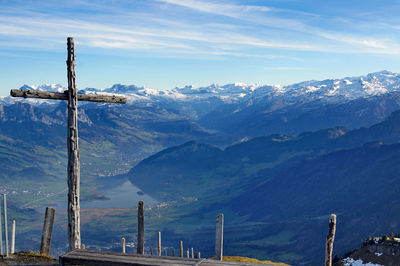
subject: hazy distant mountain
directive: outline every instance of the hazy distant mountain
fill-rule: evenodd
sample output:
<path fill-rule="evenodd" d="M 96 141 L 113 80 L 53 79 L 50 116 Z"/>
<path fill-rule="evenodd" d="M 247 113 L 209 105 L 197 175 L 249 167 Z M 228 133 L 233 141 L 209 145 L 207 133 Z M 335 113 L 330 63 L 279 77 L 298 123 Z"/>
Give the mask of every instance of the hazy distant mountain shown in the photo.
<path fill-rule="evenodd" d="M 203 127 L 207 129 L 227 134 L 233 134 L 239 137 L 252 137 L 280 133 L 292 135 L 311 130 L 317 130 L 337 126 L 343 126 L 352 129 L 364 126 L 370 126 L 382 120 L 392 112 L 400 108 L 400 75 L 386 71 L 381 71 L 364 76 L 322 81 L 308 81 L 287 86 L 234 83 L 221 86 L 217 84 L 213 84 L 207 87 L 200 87 L 188 86 L 166 90 L 157 90 L 129 85 L 116 84 L 110 88 L 102 90 L 91 88 L 80 90 L 81 94 L 122 94 L 128 97 L 128 107 L 140 103 L 174 110 L 183 116 L 196 122 Z M 57 104 L 53 101 L 4 97 L 0 102 L 7 105 L 20 101 L 28 102 L 35 105 Z M 60 85 L 31 86 L 25 85 L 20 89 L 48 90 L 61 92 L 65 89 Z M 88 103 L 81 102 L 80 106 Z"/>
<path fill-rule="evenodd" d="M 193 122 L 177 114 L 172 110 L 140 104 L 126 108 L 120 106 L 88 104 L 79 108 L 79 133 L 83 171 L 89 171 L 91 175 L 109 175 L 126 171 L 138 161 L 151 154 L 171 145 L 177 145 L 189 140 L 206 138 L 212 135 Z M 57 163 L 52 165 L 53 170 L 43 174 L 42 178 L 64 176 L 64 170 L 66 147 L 67 120 L 66 103 L 57 101 L 57 105 L 38 106 L 27 103 L 19 102 L 9 105 L 0 105 L 0 167 L 4 169 L 0 175 L 6 177 L 13 176 L 22 178 L 25 176 L 19 171 L 31 167 L 40 167 L 47 169 L 51 160 L 56 160 Z M 89 160 L 90 165 L 84 163 Z"/>
<path fill-rule="evenodd" d="M 127 174 L 130 179 L 144 190 L 150 193 L 155 193 L 155 197 L 177 198 L 196 194 L 200 195 L 219 186 L 228 187 L 243 185 L 254 182 L 255 177 L 263 179 L 258 173 L 264 170 L 269 171 L 277 166 L 286 166 L 290 167 L 298 162 L 340 150 L 356 148 L 368 143 L 378 142 L 388 144 L 400 142 L 400 110 L 393 113 L 385 120 L 368 128 L 361 128 L 353 131 L 342 127 L 303 133 L 297 136 L 290 136 L 279 134 L 254 138 L 227 147 L 223 150 L 214 146 L 193 141 L 166 149 L 149 157 L 141 162 Z M 172 194 L 163 194 L 167 190 Z M 209 184 L 201 187 L 202 183 Z M 160 185 L 154 187 L 154 183 Z M 192 186 L 194 190 L 189 189 Z"/>

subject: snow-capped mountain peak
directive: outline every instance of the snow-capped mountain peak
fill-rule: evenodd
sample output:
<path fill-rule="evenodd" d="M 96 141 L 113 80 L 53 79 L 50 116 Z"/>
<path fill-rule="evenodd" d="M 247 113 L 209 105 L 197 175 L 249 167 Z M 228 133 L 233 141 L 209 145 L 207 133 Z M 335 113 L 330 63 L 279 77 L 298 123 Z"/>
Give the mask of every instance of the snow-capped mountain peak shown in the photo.
<path fill-rule="evenodd" d="M 114 84 L 111 88 L 101 89 L 87 88 L 79 91 L 78 93 L 85 94 L 121 94 L 128 97 L 128 103 L 139 102 L 151 102 L 163 100 L 182 101 L 200 101 L 214 98 L 226 103 L 231 103 L 246 102 L 247 105 L 263 99 L 270 101 L 279 98 L 289 102 L 318 100 L 328 102 L 339 102 L 388 93 L 395 91 L 400 91 L 400 74 L 393 73 L 385 70 L 356 77 L 346 77 L 342 79 L 329 79 L 320 81 L 314 80 L 306 81 L 286 86 L 276 85 L 268 85 L 248 84 L 239 82 L 223 85 L 215 83 L 205 87 L 200 87 L 189 85 L 168 90 L 159 90 L 131 85 Z M 24 90 L 41 90 L 61 92 L 67 89 L 59 84 L 46 84 L 40 86 L 28 85 L 24 85 L 19 89 Z M 2 103 L 11 103 L 17 100 L 6 97 L 0 100 Z M 42 103 L 44 100 L 37 100 L 29 99 L 33 103 Z"/>
<path fill-rule="evenodd" d="M 66 88 L 59 84 L 46 84 L 38 86 L 24 84 L 21 88 L 20 86 L 20 90 L 37 90 L 44 91 L 59 92 L 61 93 L 65 91 L 66 89 Z"/>

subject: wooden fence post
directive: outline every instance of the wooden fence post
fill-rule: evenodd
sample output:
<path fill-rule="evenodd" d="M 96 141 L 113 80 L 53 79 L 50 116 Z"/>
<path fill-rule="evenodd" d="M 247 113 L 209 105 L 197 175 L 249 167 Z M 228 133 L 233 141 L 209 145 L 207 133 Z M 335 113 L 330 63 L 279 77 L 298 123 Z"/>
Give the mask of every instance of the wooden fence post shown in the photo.
<path fill-rule="evenodd" d="M 2 207 L 1 209 L 1 203 L 0 206 L 0 255 L 3 255 L 4 251 L 3 248 L 3 239 L 2 226 L 1 211 Z"/>
<path fill-rule="evenodd" d="M 40 254 L 49 255 L 50 252 L 51 240 L 53 226 L 55 213 L 55 209 L 50 207 L 47 207 L 46 209 L 44 222 L 42 234 L 41 245 L 40 250 Z"/>
<path fill-rule="evenodd" d="M 15 253 L 15 234 L 16 226 L 16 222 L 14 219 L 12 222 L 12 227 L 11 242 L 11 252 L 10 252 L 11 254 Z"/>
<path fill-rule="evenodd" d="M 180 257 L 183 258 L 183 242 L 181 239 L 180 244 Z"/>
<path fill-rule="evenodd" d="M 5 245 L 6 255 L 8 258 L 9 254 L 8 236 L 8 226 L 7 207 L 6 194 L 3 194 L 3 198 L 4 216 L 4 227 L 5 241 Z"/>
<path fill-rule="evenodd" d="M 172 256 L 175 257 L 175 250 L 176 249 L 172 248 Z"/>
<path fill-rule="evenodd" d="M 158 256 L 161 256 L 161 232 L 158 232 Z"/>
<path fill-rule="evenodd" d="M 192 246 L 191 251 L 191 257 L 193 260 L 194 256 L 194 250 Z"/>
<path fill-rule="evenodd" d="M 144 206 L 143 201 L 139 201 L 138 204 L 138 228 L 137 247 L 137 254 L 144 254 Z"/>
<path fill-rule="evenodd" d="M 189 250 L 188 248 L 186 253 L 188 254 L 186 254 L 188 259 L 189 257 Z"/>
<path fill-rule="evenodd" d="M 1 203 L 0 206 L 0 255 L 3 255 L 4 252 L 3 247 L 3 237 L 2 228 L 1 213 Z"/>
<path fill-rule="evenodd" d="M 168 256 L 167 253 L 167 249 L 165 247 L 164 252 L 164 256 Z"/>
<path fill-rule="evenodd" d="M 223 255 L 223 230 L 224 216 L 223 214 L 219 214 L 217 217 L 216 228 L 215 248 L 215 260 L 219 260 L 222 261 Z"/>
<path fill-rule="evenodd" d="M 124 238 L 122 238 L 122 253 L 125 254 L 126 252 L 126 239 Z"/>
<path fill-rule="evenodd" d="M 333 244 L 335 236 L 336 226 L 336 216 L 335 214 L 331 214 L 329 224 L 329 232 L 327 236 L 326 243 L 326 251 L 325 262 L 325 266 L 332 266 L 332 262 Z"/>

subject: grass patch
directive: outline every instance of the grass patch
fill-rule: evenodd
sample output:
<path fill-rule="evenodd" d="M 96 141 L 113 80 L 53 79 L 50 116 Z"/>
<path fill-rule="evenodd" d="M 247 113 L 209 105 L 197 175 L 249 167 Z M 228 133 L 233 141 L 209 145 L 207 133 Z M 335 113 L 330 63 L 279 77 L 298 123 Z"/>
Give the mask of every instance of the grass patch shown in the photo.
<path fill-rule="evenodd" d="M 237 256 L 223 256 L 223 261 L 239 262 L 254 263 L 263 264 L 267 264 L 281 266 L 289 266 L 289 265 L 284 263 L 280 263 L 272 262 L 268 260 L 262 261 L 257 259 L 245 257 Z"/>
<path fill-rule="evenodd" d="M 263 247 L 273 245 L 287 245 L 294 244 L 295 242 L 293 239 L 292 241 L 293 235 L 291 232 L 287 231 L 283 231 L 278 234 L 277 234 L 270 236 L 267 238 L 259 240 L 249 241 L 248 244 L 256 245 L 260 247 Z"/>
<path fill-rule="evenodd" d="M 31 251 L 25 252 L 27 251 L 20 251 L 22 252 L 17 252 L 13 254 L 16 256 L 23 256 L 36 257 L 50 259 L 56 259 L 53 257 L 48 255 L 36 253 L 36 252 Z"/>

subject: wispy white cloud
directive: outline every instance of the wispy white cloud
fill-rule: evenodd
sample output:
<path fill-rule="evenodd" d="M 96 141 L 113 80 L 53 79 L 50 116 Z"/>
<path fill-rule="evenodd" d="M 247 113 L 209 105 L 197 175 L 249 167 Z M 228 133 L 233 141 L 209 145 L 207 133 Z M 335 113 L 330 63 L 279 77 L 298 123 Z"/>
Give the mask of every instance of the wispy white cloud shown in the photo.
<path fill-rule="evenodd" d="M 369 47 L 373 48 L 386 49 L 388 48 L 387 44 L 385 44 L 383 40 L 372 39 L 364 36 L 359 36 L 358 38 L 353 36 L 349 36 L 336 34 L 332 34 L 324 32 L 320 32 L 319 35 L 325 38 L 332 40 L 349 44 L 353 45 Z"/>
<path fill-rule="evenodd" d="M 238 33 L 218 29 L 205 32 L 199 28 L 191 31 L 189 30 L 176 28 L 160 31 L 159 28 L 148 28 L 142 29 L 130 28 L 90 22 L 79 20 L 70 20 L 55 18 L 31 18 L 9 17 L 0 16 L 0 22 L 4 22 L 0 25 L 0 35 L 11 36 L 26 36 L 38 38 L 63 38 L 68 35 L 74 36 L 81 39 L 80 41 L 83 45 L 108 48 L 143 49 L 175 48 L 190 49 L 197 47 L 199 42 L 207 44 L 220 43 L 253 47 L 275 48 L 279 48 L 299 50 L 318 50 L 318 47 L 306 44 L 272 42 Z M 182 42 L 178 40 L 189 41 L 193 43 Z M 59 31 L 61 27 L 64 31 Z"/>
<path fill-rule="evenodd" d="M 22 45 L 35 45 L 31 42 L 24 43 L 26 38 L 35 39 L 44 39 L 54 42 L 67 36 L 74 36 L 79 39 L 80 44 L 90 47 L 99 47 L 109 49 L 154 50 L 158 52 L 175 50 L 195 54 L 250 56 L 258 57 L 263 54 L 265 50 L 278 49 L 283 50 L 343 53 L 398 54 L 400 45 L 398 40 L 388 38 L 384 39 L 372 36 L 366 37 L 353 32 L 345 32 L 324 29 L 308 25 L 304 17 L 315 17 L 318 21 L 323 19 L 320 15 L 265 6 L 243 5 L 227 2 L 215 2 L 200 0 L 158 0 L 149 2 L 154 10 L 145 10 L 141 12 L 116 5 L 106 12 L 99 14 L 86 13 L 80 16 L 75 14 L 70 18 L 59 14 L 60 9 L 54 14 L 44 13 L 34 8 L 24 8 L 25 15 L 21 16 L 16 15 L 11 12 L 14 7 L 0 11 L 0 37 L 14 36 L 14 43 L 20 37 Z M 207 14 L 230 18 L 234 21 L 215 19 L 209 16 L 205 19 L 198 21 L 196 17 L 192 18 L 193 14 L 186 16 L 178 16 L 186 12 L 176 10 L 176 6 Z M 94 11 L 104 10 L 107 4 L 95 3 L 82 0 L 76 0 L 65 4 L 70 8 L 81 6 Z M 291 12 L 296 14 L 290 18 L 281 14 Z M 171 11 L 176 12 L 175 16 L 167 15 Z M 128 1 L 121 1 L 126 5 L 132 3 Z M 162 5 L 167 5 L 163 11 Z M 55 10 L 54 4 L 51 8 Z"/>
<path fill-rule="evenodd" d="M 158 0 L 158 1 L 166 3 L 180 6 L 200 11 L 219 15 L 228 16 L 235 18 L 243 18 L 243 12 L 253 11 L 257 11 L 268 12 L 272 11 L 274 9 L 264 6 L 242 5 L 228 4 L 202 1 L 188 0 Z"/>
<path fill-rule="evenodd" d="M 23 54 L 15 52 L 0 52 L 0 56 L 8 57 L 23 58 L 33 58 L 33 56 L 25 54 Z"/>
<path fill-rule="evenodd" d="M 156 0 L 158 1 L 183 7 L 202 12 L 224 16 L 264 25 L 276 28 L 282 28 L 294 30 L 306 30 L 307 28 L 305 24 L 298 20 L 290 19 L 274 16 L 270 13 L 279 10 L 265 6 L 243 5 L 220 3 L 215 3 L 207 1 L 183 0 Z"/>
<path fill-rule="evenodd" d="M 322 18 L 319 14 L 266 7 L 264 6 L 240 5 L 217 3 L 207 1 L 181 0 L 156 0 L 158 1 L 212 14 L 230 17 L 263 25 L 274 28 L 279 28 L 288 31 L 302 32 L 308 35 L 312 35 L 337 42 L 353 46 L 345 48 L 327 44 L 321 45 L 315 44 L 294 44 L 288 43 L 287 45 L 265 41 L 248 41 L 248 45 L 254 45 L 264 47 L 277 47 L 290 49 L 307 50 L 321 51 L 345 53 L 353 52 L 358 53 L 374 53 L 378 54 L 387 53 L 389 54 L 398 53 L 397 49 L 398 43 L 393 41 L 389 44 L 390 41 L 377 38 L 363 36 L 359 34 L 353 34 L 345 32 L 332 32 L 313 26 L 308 25 L 299 19 L 290 19 L 277 16 L 276 13 L 293 13 Z M 333 22 L 340 21 L 348 26 L 357 28 L 362 27 L 366 28 L 371 27 L 371 21 L 360 23 L 365 26 L 359 26 L 360 22 L 344 17 L 334 16 L 330 18 Z M 375 49 L 367 49 L 369 48 L 377 48 Z"/>
<path fill-rule="evenodd" d="M 361 69 L 365 65 L 374 66 L 377 59 L 386 62 L 400 56 L 400 19 L 393 15 L 386 15 L 387 10 L 396 13 L 392 5 L 382 2 L 357 6 L 343 0 L 333 2 L 325 1 L 282 1 L 198 0 L 149 0 L 143 1 L 121 0 L 106 0 L 96 1 L 84 0 L 54 1 L 42 0 L 28 1 L 22 0 L 2 1 L 0 12 L 0 42 L 2 61 L 4 67 L 12 54 L 30 55 L 51 58 L 55 53 L 35 53 L 35 51 L 64 51 L 66 37 L 74 36 L 80 54 L 86 54 L 88 59 L 92 54 L 104 54 L 118 66 L 125 63 L 128 69 L 136 68 L 139 74 L 141 67 L 136 66 L 138 61 L 146 62 L 147 71 L 137 76 L 148 76 L 149 69 L 161 69 L 166 62 L 171 63 L 171 68 L 164 80 L 157 79 L 159 83 L 167 82 L 169 85 L 182 78 L 182 69 L 193 77 L 200 75 L 229 80 L 232 73 L 243 73 L 244 78 L 252 79 L 260 74 L 259 81 L 266 77 L 278 79 L 277 71 L 282 71 L 286 79 L 297 75 L 297 81 L 302 80 L 299 75 L 313 77 L 314 73 L 340 68 L 341 73 L 347 68 Z M 136 56 L 135 60 L 119 60 L 121 56 Z M 364 6 L 384 6 L 379 12 Z M 173 68 L 178 72 L 173 82 L 170 76 Z M 259 73 L 261 64 L 261 70 L 269 70 L 272 74 Z M 356 60 L 363 60 L 369 64 L 362 63 L 356 64 Z M 31 79 L 35 79 L 41 73 L 35 73 Z M 192 67 L 195 74 L 190 74 L 189 67 Z M 114 74 L 122 77 L 122 73 L 116 72 Z M 385 67 L 383 63 L 378 68 Z"/>

